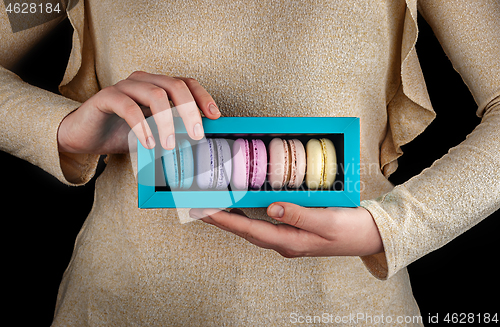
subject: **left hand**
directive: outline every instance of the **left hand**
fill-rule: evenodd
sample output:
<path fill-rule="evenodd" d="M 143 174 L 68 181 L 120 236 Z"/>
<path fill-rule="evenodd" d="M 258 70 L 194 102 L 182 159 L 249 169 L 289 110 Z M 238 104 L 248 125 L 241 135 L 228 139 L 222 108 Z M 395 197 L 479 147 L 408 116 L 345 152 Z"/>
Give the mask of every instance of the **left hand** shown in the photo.
<path fill-rule="evenodd" d="M 273 224 L 266 221 L 248 218 L 240 209 L 233 209 L 229 212 L 216 209 L 191 209 L 190 215 L 203 221 L 235 234 L 262 248 L 273 249 L 285 257 L 290 258 L 296 257 L 341 256 L 364 256 L 378 253 L 383 251 L 383 244 L 377 227 L 369 211 L 361 207 L 353 208 L 306 208 L 291 203 L 277 202 L 270 205 L 266 211 L 269 216 L 285 224 Z"/>

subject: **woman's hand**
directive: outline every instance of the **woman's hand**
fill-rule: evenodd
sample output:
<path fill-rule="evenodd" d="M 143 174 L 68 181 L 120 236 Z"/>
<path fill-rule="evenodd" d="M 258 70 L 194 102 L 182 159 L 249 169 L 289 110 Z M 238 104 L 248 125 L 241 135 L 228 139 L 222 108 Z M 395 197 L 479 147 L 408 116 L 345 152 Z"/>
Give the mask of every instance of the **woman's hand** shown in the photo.
<path fill-rule="evenodd" d="M 59 152 L 104 154 L 115 153 L 128 153 L 128 134 L 131 128 L 143 146 L 147 148 L 153 148 L 156 142 L 144 117 L 153 114 L 158 129 L 161 146 L 166 149 L 172 149 L 175 145 L 175 138 L 172 111 L 168 100 L 172 101 L 184 122 L 188 135 L 195 140 L 201 139 L 204 135 L 199 108 L 208 118 L 215 119 L 219 118 L 220 113 L 213 99 L 208 93 L 196 80 L 189 78 L 176 78 L 142 72 L 134 72 L 126 79 L 103 89 L 85 102 L 76 110 L 67 116 L 61 123 L 58 133 Z M 150 107 L 144 110 L 140 105 Z"/>
<path fill-rule="evenodd" d="M 241 210 L 234 209 L 230 212 L 214 209 L 191 209 L 190 215 L 195 218 L 200 218 L 205 222 L 235 234 L 262 248 L 273 249 L 286 258 L 312 256 L 361 256 L 375 254 L 383 251 L 383 244 L 377 227 L 370 213 L 362 207 L 354 208 L 307 208 L 284 202 L 277 202 L 270 205 L 267 210 L 267 214 L 276 220 L 285 223 L 276 225 L 265 221 L 253 219 L 244 216 Z"/>

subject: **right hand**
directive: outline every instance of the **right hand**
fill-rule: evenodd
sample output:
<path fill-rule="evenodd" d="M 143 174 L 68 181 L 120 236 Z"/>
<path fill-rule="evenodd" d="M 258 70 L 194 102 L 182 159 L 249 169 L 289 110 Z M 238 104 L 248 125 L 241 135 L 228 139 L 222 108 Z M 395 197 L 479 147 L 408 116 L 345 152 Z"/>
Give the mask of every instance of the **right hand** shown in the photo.
<path fill-rule="evenodd" d="M 60 125 L 58 133 L 59 152 L 104 154 L 128 152 L 128 132 L 132 129 L 142 145 L 147 148 L 153 148 L 156 142 L 144 117 L 153 114 L 158 129 L 160 142 L 162 147 L 166 149 L 173 149 L 175 145 L 175 138 L 172 111 L 168 100 L 174 104 L 184 123 L 189 136 L 195 140 L 200 140 L 204 134 L 199 108 L 207 118 L 216 119 L 220 117 L 220 113 L 213 99 L 208 93 L 195 79 L 189 78 L 171 77 L 138 71 L 133 73 L 126 79 L 103 89 L 83 103 L 79 108 L 64 118 Z M 141 109 L 140 105 L 151 108 L 146 110 Z"/>

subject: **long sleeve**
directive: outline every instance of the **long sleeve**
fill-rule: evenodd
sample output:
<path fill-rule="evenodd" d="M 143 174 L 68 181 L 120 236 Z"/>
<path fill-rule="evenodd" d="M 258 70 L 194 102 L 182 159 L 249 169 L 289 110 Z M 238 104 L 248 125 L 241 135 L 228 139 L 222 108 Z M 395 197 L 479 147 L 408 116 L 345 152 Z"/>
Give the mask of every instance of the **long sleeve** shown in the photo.
<path fill-rule="evenodd" d="M 380 232 L 384 245 L 384 253 L 362 258 L 366 266 L 377 278 L 385 279 L 389 278 L 402 268 L 428 253 L 444 245 L 500 208 L 500 38 L 500 4 L 497 0 L 479 1 L 432 1 L 424 0 L 419 2 L 419 9 L 433 30 L 454 66 L 470 89 L 478 105 L 477 113 L 483 120 L 465 140 L 428 168 L 402 185 L 398 185 L 390 192 L 374 200 L 363 201 L 361 205 L 372 213 Z M 448 108 L 457 114 L 469 108 Z"/>
<path fill-rule="evenodd" d="M 80 102 L 74 101 L 70 99 L 30 85 L 24 82 L 16 75 L 4 67 L 12 67 L 17 57 L 21 56 L 46 34 L 58 21 L 51 21 L 22 31 L 12 32 L 11 25 L 4 9 L 0 18 L 1 46 L 3 50 L 0 54 L 0 94 L 0 150 L 11 154 L 28 161 L 53 175 L 61 181 L 70 185 L 76 185 L 85 183 L 93 176 L 99 156 L 95 155 L 58 153 L 57 133 L 59 126 L 64 117 L 80 106 Z"/>

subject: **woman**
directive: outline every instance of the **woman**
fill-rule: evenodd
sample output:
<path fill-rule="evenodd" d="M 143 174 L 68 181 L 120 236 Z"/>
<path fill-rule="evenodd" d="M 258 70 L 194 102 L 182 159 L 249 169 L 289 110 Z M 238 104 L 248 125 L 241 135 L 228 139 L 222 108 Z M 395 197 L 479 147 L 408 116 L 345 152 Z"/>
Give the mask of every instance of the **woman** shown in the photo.
<path fill-rule="evenodd" d="M 361 170 L 364 186 L 362 207 L 353 209 L 308 209 L 281 202 L 266 209 L 248 209 L 243 212 L 257 221 L 233 213 L 192 210 L 190 214 L 222 229 L 197 222 L 181 226 L 171 212 L 161 210 L 145 211 L 137 210 L 136 185 L 127 155 L 110 154 L 106 170 L 97 183 L 94 207 L 77 240 L 74 254 L 61 287 L 53 325 L 94 324 L 263 325 L 287 325 L 295 316 L 329 313 L 336 317 L 350 317 L 345 324 L 353 324 L 357 313 L 373 316 L 419 316 L 412 296 L 405 265 L 442 245 L 498 208 L 498 168 L 499 80 L 498 5 L 494 0 L 472 8 L 462 3 L 420 2 L 421 10 L 474 94 L 483 121 L 467 140 L 426 171 L 396 189 L 386 179 L 396 168 L 401 146 L 422 132 L 434 117 L 420 71 L 414 47 L 417 34 L 415 1 L 389 1 L 380 5 L 369 2 L 357 5 L 331 2 L 321 5 L 304 2 L 221 3 L 210 7 L 192 3 L 113 3 L 88 1 L 71 4 L 68 14 L 75 29 L 73 51 L 60 91 L 73 101 L 28 87 L 7 71 L 1 71 L 3 97 L 2 110 L 11 114 L 2 129 L 1 148 L 37 164 L 68 184 L 86 183 L 95 168 L 98 153 L 126 153 L 126 126 L 132 127 L 142 144 L 150 147 L 156 142 L 169 149 L 172 142 L 167 99 L 186 109 L 180 112 L 193 140 L 203 137 L 198 108 L 208 117 L 248 115 L 257 116 L 361 116 L 361 166 L 381 168 Z M 147 128 L 141 130 L 143 115 L 137 103 L 150 107 L 160 126 L 159 140 L 152 140 Z M 22 121 L 40 141 L 33 145 L 31 137 L 18 132 Z M 267 222 L 266 214 L 289 225 L 277 227 Z M 14 99 L 24 99 L 21 111 L 8 111 L 18 103 Z M 27 122 L 20 119 L 27 114 L 32 118 Z M 475 49 L 489 49 L 479 55 Z M 418 320 L 407 324 L 420 325 Z"/>

